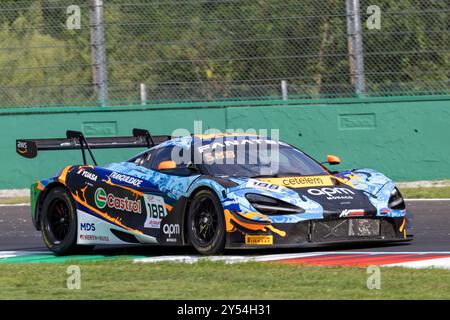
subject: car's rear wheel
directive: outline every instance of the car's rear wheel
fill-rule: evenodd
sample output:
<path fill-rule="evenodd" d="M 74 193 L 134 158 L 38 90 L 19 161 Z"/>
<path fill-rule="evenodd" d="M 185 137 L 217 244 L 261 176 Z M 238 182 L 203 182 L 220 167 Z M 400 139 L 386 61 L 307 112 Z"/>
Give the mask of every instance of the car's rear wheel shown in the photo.
<path fill-rule="evenodd" d="M 219 199 L 212 191 L 206 190 L 200 190 L 194 197 L 189 208 L 188 215 L 188 233 L 190 241 L 196 250 L 200 253 L 206 255 L 217 254 L 223 252 L 225 247 L 226 234 L 225 233 L 225 221 L 222 207 Z"/>
<path fill-rule="evenodd" d="M 49 191 L 43 202 L 40 221 L 43 240 L 47 247 L 57 255 L 62 255 L 79 253 L 83 253 L 92 250 L 93 246 L 77 246 L 77 217 L 75 204 L 65 188 L 61 187 L 55 187 Z"/>

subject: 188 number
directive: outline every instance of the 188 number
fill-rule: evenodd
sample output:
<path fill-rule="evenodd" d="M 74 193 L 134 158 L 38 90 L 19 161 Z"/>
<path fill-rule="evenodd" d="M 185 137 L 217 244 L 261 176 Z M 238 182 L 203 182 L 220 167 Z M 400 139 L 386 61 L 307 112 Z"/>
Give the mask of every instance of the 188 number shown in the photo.
<path fill-rule="evenodd" d="M 157 204 L 148 204 L 148 206 L 150 213 L 150 217 L 153 218 L 157 218 L 161 219 L 165 217 L 165 211 L 163 205 Z"/>

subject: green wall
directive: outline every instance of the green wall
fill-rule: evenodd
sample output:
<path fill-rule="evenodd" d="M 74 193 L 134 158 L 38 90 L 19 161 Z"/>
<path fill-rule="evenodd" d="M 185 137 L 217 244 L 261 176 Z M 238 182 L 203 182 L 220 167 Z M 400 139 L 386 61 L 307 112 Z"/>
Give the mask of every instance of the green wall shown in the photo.
<path fill-rule="evenodd" d="M 299 147 L 319 160 L 324 159 L 328 153 L 339 155 L 344 162 L 337 169 L 369 167 L 385 173 L 396 181 L 445 179 L 450 177 L 450 96 L 407 98 L 378 98 L 308 101 L 229 102 L 177 105 L 107 107 L 101 108 L 97 107 L 29 109 L 5 109 L 0 111 L 0 164 L 3 169 L 0 178 L 0 189 L 26 187 L 38 179 L 55 175 L 64 165 L 81 163 L 80 151 L 60 152 L 42 152 L 33 160 L 21 158 L 15 152 L 15 138 L 40 138 L 63 137 L 66 129 L 81 130 L 88 136 L 130 135 L 132 127 L 147 128 L 154 134 L 170 134 L 174 129 L 185 128 L 192 131 L 195 120 L 203 120 L 203 130 L 210 128 L 221 129 L 279 129 L 281 139 Z M 94 150 L 99 164 L 125 159 L 140 151 L 135 149 L 117 150 Z"/>

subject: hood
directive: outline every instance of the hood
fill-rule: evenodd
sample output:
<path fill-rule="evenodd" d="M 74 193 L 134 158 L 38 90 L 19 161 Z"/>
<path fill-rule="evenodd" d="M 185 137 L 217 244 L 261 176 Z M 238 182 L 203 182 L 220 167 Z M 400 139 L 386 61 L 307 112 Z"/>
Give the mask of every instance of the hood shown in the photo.
<path fill-rule="evenodd" d="M 245 194 L 249 192 L 255 192 L 263 195 L 270 196 L 305 209 L 305 214 L 319 215 L 324 218 L 335 219 L 341 217 L 375 216 L 379 213 L 385 213 L 388 207 L 388 202 L 395 185 L 391 180 L 382 174 L 372 169 L 360 169 L 339 172 L 332 175 L 277 177 L 267 177 L 255 179 L 243 177 L 239 178 L 228 178 L 238 185 L 229 189 L 230 194 L 246 203 Z"/>
<path fill-rule="evenodd" d="M 314 203 L 322 208 L 323 212 L 323 217 L 331 219 L 340 217 L 363 216 L 376 216 L 379 205 L 384 208 L 387 204 L 387 199 L 381 199 L 379 192 L 382 189 L 390 193 L 390 188 L 382 188 L 386 186 L 392 182 L 383 175 L 369 169 L 362 171 L 347 171 L 338 173 L 334 175 L 278 177 L 273 177 L 254 179 L 239 179 L 240 188 L 254 188 L 261 189 L 262 193 L 270 192 L 272 196 L 298 206 L 304 207 L 308 203 L 306 210 Z"/>

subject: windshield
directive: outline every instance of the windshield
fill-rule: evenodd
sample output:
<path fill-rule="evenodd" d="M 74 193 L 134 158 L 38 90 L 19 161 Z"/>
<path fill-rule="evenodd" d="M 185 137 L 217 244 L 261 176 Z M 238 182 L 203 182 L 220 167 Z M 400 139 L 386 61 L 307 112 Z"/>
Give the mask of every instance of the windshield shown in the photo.
<path fill-rule="evenodd" d="M 251 177 L 290 176 L 294 175 L 303 176 L 323 175 L 327 174 L 326 170 L 319 164 L 301 151 L 288 145 L 269 145 L 259 144 L 257 150 L 251 146 L 228 148 L 220 150 L 207 151 L 202 153 L 203 160 L 211 174 L 218 175 Z"/>

